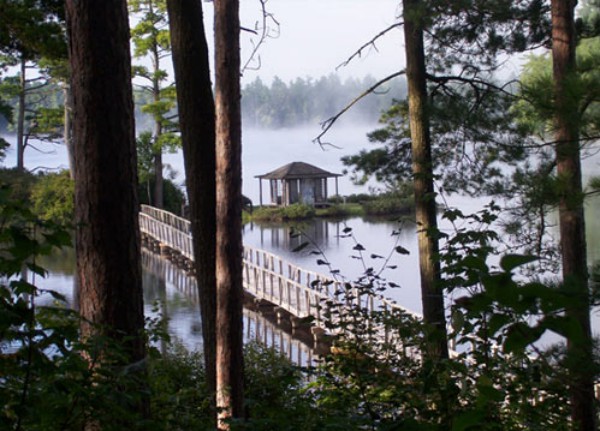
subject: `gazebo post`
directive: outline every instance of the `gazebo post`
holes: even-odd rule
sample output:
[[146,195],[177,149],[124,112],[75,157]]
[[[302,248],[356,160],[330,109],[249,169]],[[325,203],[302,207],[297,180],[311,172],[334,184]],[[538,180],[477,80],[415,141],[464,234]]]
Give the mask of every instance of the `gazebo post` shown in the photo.
[[338,176],[335,177],[335,182],[336,196],[339,196],[338,185]]
[[259,178],[259,199],[260,205],[262,208],[263,204],[263,200],[262,187],[262,178]]

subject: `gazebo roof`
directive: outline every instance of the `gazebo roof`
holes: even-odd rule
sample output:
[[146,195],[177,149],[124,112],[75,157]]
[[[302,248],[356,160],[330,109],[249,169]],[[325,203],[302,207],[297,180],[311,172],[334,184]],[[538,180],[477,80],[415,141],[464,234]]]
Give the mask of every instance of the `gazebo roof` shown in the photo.
[[254,176],[257,178],[273,180],[311,178],[322,178],[337,177],[341,176],[340,174],[332,173],[304,162],[292,162],[266,174]]

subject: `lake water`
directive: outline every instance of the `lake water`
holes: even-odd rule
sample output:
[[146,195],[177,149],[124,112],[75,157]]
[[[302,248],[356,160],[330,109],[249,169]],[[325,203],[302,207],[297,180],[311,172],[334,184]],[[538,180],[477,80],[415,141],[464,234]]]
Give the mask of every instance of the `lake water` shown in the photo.
[[[411,252],[408,256],[392,253],[389,264],[398,266],[393,270],[386,270],[384,277],[402,286],[386,293],[407,308],[416,312],[421,312],[419,284],[417,246],[414,222],[399,222],[353,218],[344,221],[318,220],[293,226],[304,232],[308,238],[344,276],[352,280],[361,274],[365,265],[377,268],[381,260],[372,260],[368,257],[371,253],[388,257],[397,242]],[[333,129],[328,140],[340,148],[329,147],[326,151],[311,141],[319,132],[319,127],[299,129],[269,131],[259,130],[245,130],[243,136],[243,193],[258,203],[259,185],[256,175],[263,174],[293,161],[304,161],[336,173],[341,173],[343,168],[339,159],[344,155],[353,154],[369,145],[365,134],[375,126],[356,126]],[[294,253],[290,251],[298,244],[299,238],[290,238],[290,225],[274,225],[249,224],[244,227],[243,237],[246,244],[278,254],[302,267],[325,273],[325,267],[317,264],[315,255],[307,252]],[[196,306],[167,282],[165,288],[151,287],[146,294],[147,304],[161,295],[168,297],[167,307],[172,315],[172,332],[183,339],[199,341],[200,325]],[[600,197],[596,196],[587,202],[586,210],[589,264],[600,261]],[[49,152],[43,153],[27,150],[25,157],[26,166],[31,169],[38,167],[49,168],[67,167],[66,154],[63,146],[56,146]],[[45,281],[55,288],[59,286],[72,286],[72,270],[62,269],[55,265],[67,265],[67,259],[60,259],[59,263],[48,266],[52,273],[50,279]],[[490,199],[474,199],[458,196],[447,197],[448,204],[460,208],[466,214],[480,210]],[[364,262],[353,258],[357,253],[351,249],[354,244],[350,238],[341,238],[339,234],[346,226],[352,227],[355,239],[367,249]],[[182,153],[168,154],[165,159],[179,174],[177,181],[184,183]],[[600,156],[596,155],[583,161],[585,177],[600,174]],[[345,175],[339,179],[340,194],[346,194],[366,192],[366,187],[355,186]],[[600,311],[593,312],[593,327],[596,334],[600,333]],[[14,151],[9,151],[4,165],[14,166]],[[441,220],[440,229],[450,233],[454,227]],[[154,286],[162,281],[152,281],[152,275],[145,274],[146,285]],[[264,183],[263,197],[268,193]],[[396,236],[391,235],[395,231],[401,232]]]

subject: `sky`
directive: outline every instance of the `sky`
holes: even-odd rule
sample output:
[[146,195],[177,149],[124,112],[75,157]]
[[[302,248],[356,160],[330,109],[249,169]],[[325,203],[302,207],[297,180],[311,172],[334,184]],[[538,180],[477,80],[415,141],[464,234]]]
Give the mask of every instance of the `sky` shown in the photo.
[[[402,41],[402,28],[396,28],[376,43],[377,50],[367,49],[362,57],[336,72],[336,67],[348,58],[362,45],[366,43],[381,31],[397,21],[399,0],[266,0],[266,7],[279,23],[279,37],[268,40],[260,49],[260,70],[246,70],[242,79],[243,84],[253,81],[257,77],[268,83],[276,76],[288,82],[298,77],[317,77],[337,73],[343,80],[351,76],[361,78],[367,75],[382,78],[401,69],[404,63],[404,57]],[[253,29],[261,16],[260,0],[240,0],[240,19],[242,27]],[[209,47],[213,45],[212,36],[213,3],[203,2]],[[251,40],[257,38],[248,32],[243,32],[241,37],[242,41],[242,63],[247,59],[252,48]]]

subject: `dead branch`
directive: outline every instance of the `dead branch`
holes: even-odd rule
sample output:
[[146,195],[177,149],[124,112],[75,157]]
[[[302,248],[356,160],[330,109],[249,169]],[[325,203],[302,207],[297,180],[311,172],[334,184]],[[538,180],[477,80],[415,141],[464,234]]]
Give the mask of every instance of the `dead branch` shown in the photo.
[[323,148],[327,146],[336,148],[340,148],[328,142],[322,142],[322,138],[331,128],[335,122],[353,106],[366,96],[372,93],[380,86],[394,78],[405,74],[404,70],[392,74],[382,79],[367,89],[365,91],[355,98],[335,115],[326,120],[321,123],[321,132],[312,142],[317,143]]
[[259,0],[262,14],[261,21],[256,21],[254,30],[246,29],[245,30],[259,36],[257,41],[251,40],[252,46],[252,50],[247,60],[243,65],[239,74],[242,76],[246,70],[258,70],[261,65],[261,60],[258,52],[261,46],[269,39],[274,39],[279,37],[280,31],[280,24],[272,12],[268,12],[266,5],[269,0]]
[[342,63],[336,67],[335,71],[346,66],[356,58],[361,58],[364,50],[368,48],[377,51],[376,41],[395,28],[403,26],[403,22],[399,22],[391,25],[377,34],[370,40],[364,44]]

